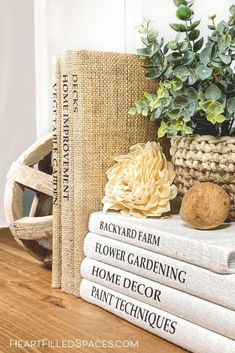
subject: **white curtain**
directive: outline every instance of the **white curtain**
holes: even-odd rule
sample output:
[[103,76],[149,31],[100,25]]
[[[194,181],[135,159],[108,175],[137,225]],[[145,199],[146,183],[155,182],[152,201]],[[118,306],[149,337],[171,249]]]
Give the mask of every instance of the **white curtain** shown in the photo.
[[36,133],[35,86],[34,40],[34,33],[33,2],[30,0],[0,0],[0,45],[1,49],[0,62],[0,161],[0,227],[6,224],[4,215],[3,202],[5,184],[7,172],[11,164],[35,139]]
[[59,55],[64,49],[80,49],[123,52],[127,51],[131,52],[135,52],[135,37],[136,33],[134,27],[136,23],[137,9],[142,0],[68,0],[35,0],[35,27],[36,49],[37,96],[37,132],[39,136],[47,132],[51,129],[50,97],[49,93],[51,89],[51,67],[53,55]]

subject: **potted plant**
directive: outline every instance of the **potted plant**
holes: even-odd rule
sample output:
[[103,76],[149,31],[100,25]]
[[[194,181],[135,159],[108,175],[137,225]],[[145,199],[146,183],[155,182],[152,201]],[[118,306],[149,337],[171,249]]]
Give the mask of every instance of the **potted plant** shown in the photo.
[[136,102],[128,113],[132,115],[141,114],[147,117],[152,121],[159,121],[158,134],[159,139],[165,135],[171,138],[171,147],[170,151],[176,172],[175,182],[181,195],[197,181],[211,181],[219,184],[228,192],[231,198],[231,219],[235,219],[235,135],[234,128],[235,106],[235,75],[233,67],[235,56],[235,5],[231,6],[229,19],[216,24],[216,15],[209,17],[211,22],[209,26],[210,34],[206,40],[200,36],[199,20],[194,20],[193,1],[185,0],[173,0],[176,7],[176,16],[182,22],[170,24],[171,28],[177,32],[175,39],[166,43],[163,38],[159,39],[157,31],[151,26],[151,22],[146,20],[138,27],[144,47],[137,51],[143,60],[147,78],[156,81],[156,93],[145,92],[142,98]]

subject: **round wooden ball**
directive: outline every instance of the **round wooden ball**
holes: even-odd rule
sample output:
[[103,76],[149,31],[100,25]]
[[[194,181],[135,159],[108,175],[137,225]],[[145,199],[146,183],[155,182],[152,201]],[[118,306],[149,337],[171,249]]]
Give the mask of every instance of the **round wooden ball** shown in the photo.
[[230,210],[230,200],[229,195],[225,192],[223,188],[216,184],[208,182],[198,183],[191,187],[185,194],[183,198],[180,210],[180,215],[183,220],[198,229],[213,229],[224,223],[224,221],[228,218]]
[[[52,209],[52,199],[53,193],[51,160],[52,146],[52,138],[51,134],[39,139],[25,151],[21,155],[11,166],[7,176],[7,181],[5,191],[5,197],[4,201],[6,218],[10,229],[17,243],[30,253],[34,257],[46,264],[51,264],[52,258],[52,224],[53,220]],[[26,191],[31,190],[33,198],[31,206],[28,214],[24,208]]]

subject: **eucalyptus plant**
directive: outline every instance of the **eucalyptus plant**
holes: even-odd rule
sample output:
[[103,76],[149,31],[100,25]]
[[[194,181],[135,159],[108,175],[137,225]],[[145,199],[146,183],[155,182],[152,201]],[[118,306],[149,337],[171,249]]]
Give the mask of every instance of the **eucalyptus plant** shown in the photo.
[[143,65],[146,70],[146,77],[151,80],[156,80],[156,93],[145,92],[142,98],[136,102],[128,113],[132,115],[141,114],[145,117],[149,117],[151,121],[160,120],[158,132],[159,137],[166,135],[208,134],[216,136],[233,135],[234,131],[233,124],[235,116],[235,75],[233,67],[235,56],[235,4],[230,7],[230,15],[227,21],[222,21],[216,24],[216,15],[209,17],[210,22],[208,26],[210,33],[206,41],[200,34],[199,26],[200,20],[194,20],[193,1],[187,0],[173,0],[176,7],[176,17],[182,22],[169,25],[176,33],[175,39],[166,43],[163,38],[159,38],[158,33],[152,26],[151,21],[145,20],[138,28],[144,46],[136,52],[145,60]]

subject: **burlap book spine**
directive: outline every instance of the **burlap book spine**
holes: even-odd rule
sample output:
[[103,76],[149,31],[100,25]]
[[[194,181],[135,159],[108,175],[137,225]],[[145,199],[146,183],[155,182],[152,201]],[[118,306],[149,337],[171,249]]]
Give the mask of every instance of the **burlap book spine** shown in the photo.
[[73,74],[78,75],[73,94],[78,98],[72,102],[77,109],[76,114],[79,118],[73,119],[73,132],[74,180],[74,252],[70,254],[70,265],[74,272],[74,294],[79,296],[81,279],[80,268],[84,256],[83,251],[83,242],[88,229],[88,220],[91,213],[102,208],[101,200],[103,195],[107,169],[113,164],[113,158],[120,154],[126,153],[131,145],[141,142],[145,142],[156,139],[156,126],[143,116],[133,117],[128,115],[128,111],[133,104],[145,91],[155,92],[156,84],[152,81],[146,80],[140,59],[135,55],[124,54],[80,51],[71,51],[66,54],[72,58]]
[[73,105],[72,70],[72,61],[71,52],[66,52],[62,55],[61,62],[61,74],[62,118],[62,173],[61,177],[62,183],[62,207],[61,211],[62,225],[62,261],[61,284],[61,289],[66,292],[72,294],[74,293],[74,213],[74,203],[73,199],[74,191],[74,175],[73,154],[74,150],[73,143]]
[[52,287],[56,288],[60,288],[61,284],[61,85],[60,80],[61,76],[60,57],[53,57],[53,82],[52,86],[53,96],[53,151],[52,155],[53,177],[53,233],[52,244],[53,248],[52,271]]

